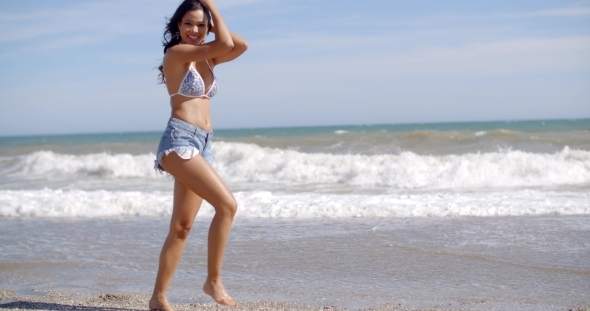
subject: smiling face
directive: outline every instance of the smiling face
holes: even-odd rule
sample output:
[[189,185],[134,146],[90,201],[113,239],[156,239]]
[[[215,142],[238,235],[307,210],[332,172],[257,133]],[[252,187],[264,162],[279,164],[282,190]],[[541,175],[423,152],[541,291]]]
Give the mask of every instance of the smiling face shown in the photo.
[[198,45],[202,44],[204,42],[207,32],[207,26],[208,20],[203,10],[191,10],[186,13],[183,17],[181,21],[178,25],[179,31],[181,38],[181,43],[187,44]]

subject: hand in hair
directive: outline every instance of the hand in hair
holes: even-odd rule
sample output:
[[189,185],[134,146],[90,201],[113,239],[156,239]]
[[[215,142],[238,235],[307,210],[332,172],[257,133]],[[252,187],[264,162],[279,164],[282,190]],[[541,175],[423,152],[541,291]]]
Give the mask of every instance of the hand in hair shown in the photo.
[[214,5],[215,5],[215,1],[213,0],[200,0],[201,4],[202,4],[209,9]]

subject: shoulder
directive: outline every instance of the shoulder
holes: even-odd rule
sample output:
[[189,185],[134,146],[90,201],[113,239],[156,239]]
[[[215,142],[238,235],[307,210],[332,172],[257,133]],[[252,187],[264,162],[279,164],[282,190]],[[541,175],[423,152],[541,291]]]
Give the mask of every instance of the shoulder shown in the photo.
[[165,54],[175,54],[173,53],[183,49],[184,44],[177,44],[168,48]]
[[164,55],[164,61],[173,61],[174,59],[177,55],[176,55],[180,50],[181,49],[180,44],[176,45],[175,45],[167,49]]
[[172,46],[167,49],[164,55],[165,59],[166,60],[174,62],[179,62],[186,63],[186,54],[191,52],[191,45],[183,44],[178,44],[173,46]]
[[164,56],[162,66],[163,64],[163,69],[167,75],[174,75],[177,73],[185,71],[190,64],[180,60],[167,52]]
[[166,65],[176,66],[180,66],[185,65],[186,62],[179,58],[175,53],[177,49],[174,49],[179,45],[177,45],[168,49],[164,55],[163,62]]

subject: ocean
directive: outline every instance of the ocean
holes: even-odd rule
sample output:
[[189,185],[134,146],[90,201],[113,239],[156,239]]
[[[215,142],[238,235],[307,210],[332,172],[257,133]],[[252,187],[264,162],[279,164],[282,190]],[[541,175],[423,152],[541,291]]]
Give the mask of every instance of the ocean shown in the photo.
[[[392,303],[418,308],[468,308],[476,310],[560,310],[573,306],[590,306],[590,119],[570,120],[374,125],[215,130],[213,148],[214,168],[233,191],[239,205],[225,261],[224,280],[229,292],[239,301],[287,301],[316,306],[334,306],[357,309]],[[27,294],[63,289],[90,295],[101,293],[150,293],[154,282],[159,251],[165,237],[172,206],[172,178],[152,170],[160,132],[17,137],[0,137],[0,288]],[[170,292],[170,300],[181,303],[208,302],[199,291],[205,276],[206,234],[214,210],[206,202],[201,209]]]

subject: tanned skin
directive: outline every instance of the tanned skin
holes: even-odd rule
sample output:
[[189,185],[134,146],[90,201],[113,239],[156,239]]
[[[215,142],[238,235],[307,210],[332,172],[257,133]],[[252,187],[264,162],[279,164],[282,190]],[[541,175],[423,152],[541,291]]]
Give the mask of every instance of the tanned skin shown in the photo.
[[[210,226],[208,238],[208,274],[202,290],[221,305],[237,306],[237,302],[228,295],[221,278],[222,265],[224,254],[234,217],[237,210],[237,202],[228,187],[203,157],[198,156],[185,160],[173,152],[162,158],[161,166],[175,178],[173,208],[168,235],[161,251],[157,276],[153,294],[148,308],[168,311],[173,310],[167,299],[167,292],[184,249],[187,238],[203,200],[209,202],[216,210]],[[207,29],[208,17],[201,9],[187,12],[179,24],[181,43],[169,48],[164,57],[164,74],[169,94],[175,94],[192,62],[204,81],[207,92],[214,80],[213,74],[209,68],[236,58],[247,50],[247,42],[236,34],[229,31],[218,10],[214,0],[201,0],[202,5],[211,12],[214,27]],[[180,95],[176,95],[171,98],[172,116],[208,131],[212,129],[210,114],[210,100],[206,98],[191,98]],[[215,40],[203,44],[208,30],[215,34]]]

